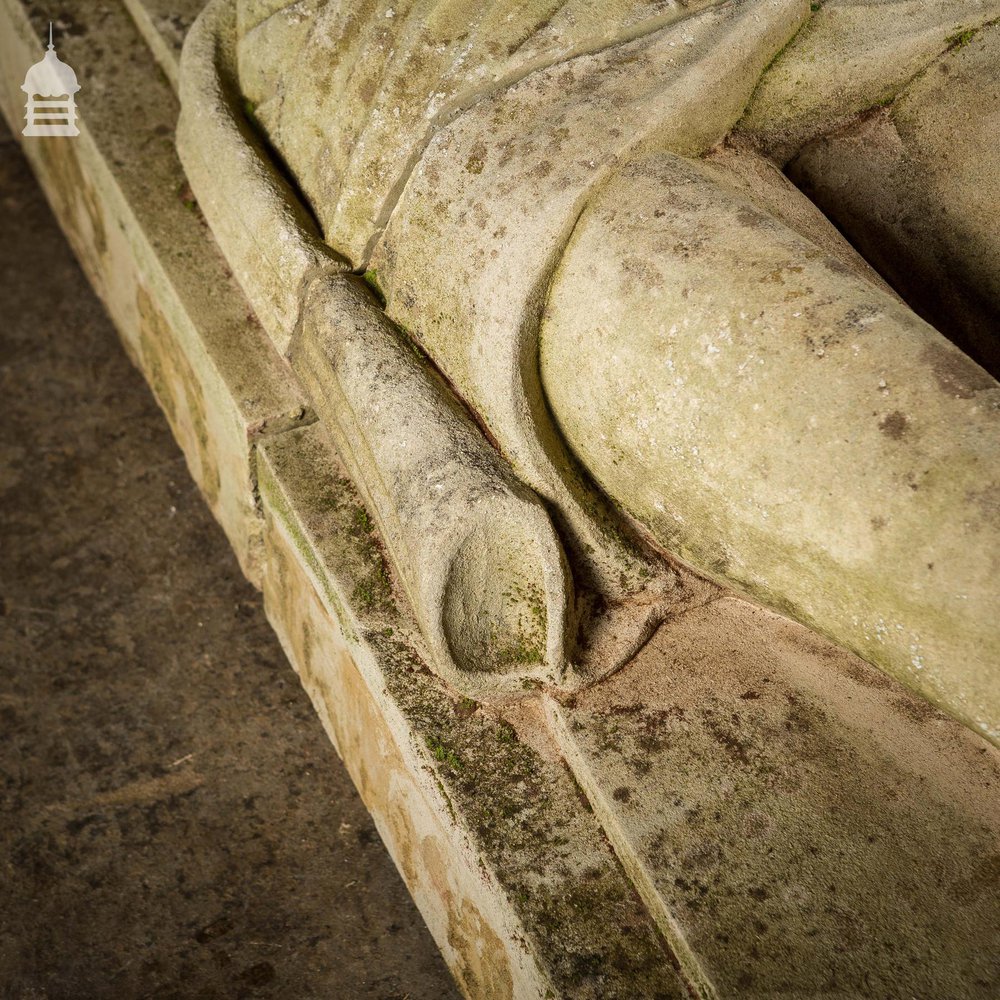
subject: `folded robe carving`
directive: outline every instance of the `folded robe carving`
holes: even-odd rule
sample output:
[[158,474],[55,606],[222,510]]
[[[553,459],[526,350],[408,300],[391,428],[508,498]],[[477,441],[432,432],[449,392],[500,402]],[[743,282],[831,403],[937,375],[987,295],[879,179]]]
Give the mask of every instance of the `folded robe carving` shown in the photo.
[[[1000,2],[802,2],[798,0],[508,4],[213,0],[185,43],[179,149],[201,206],[265,327],[295,368],[373,510],[438,668],[450,683],[481,696],[543,683],[570,689],[616,669],[703,583],[666,553],[815,627],[902,679],[995,741],[1000,740],[997,591],[1000,556],[1000,384],[902,300],[785,175],[801,181],[858,245],[911,255],[947,313],[932,320],[985,365],[995,364],[1000,242],[982,218],[984,181],[1000,172],[993,117]],[[912,198],[938,212],[935,234],[951,255],[942,263],[907,241],[892,213],[862,211],[885,185],[878,173],[904,161]],[[935,124],[981,94],[953,150]],[[948,156],[979,165],[952,176]]]

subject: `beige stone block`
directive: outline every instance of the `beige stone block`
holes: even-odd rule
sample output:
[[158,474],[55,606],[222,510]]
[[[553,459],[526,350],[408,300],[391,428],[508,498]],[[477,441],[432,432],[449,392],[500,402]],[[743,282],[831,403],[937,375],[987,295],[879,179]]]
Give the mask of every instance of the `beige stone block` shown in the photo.
[[919,997],[992,998],[1000,984],[1000,882],[997,877],[1000,842],[1000,752],[869,665],[791,621],[728,596],[665,624],[630,666],[568,705],[548,703],[567,758],[615,846],[674,949],[717,997]]
[[[245,297],[213,245],[170,147],[177,106],[121,8],[73,7],[83,32],[63,53],[82,70],[82,136],[58,147],[27,147],[72,241],[159,398],[199,483],[253,578],[262,579],[267,613],[464,992],[479,998],[717,998],[835,995],[992,997],[997,991],[998,751],[851,654],[654,556],[579,471],[577,455],[636,521],[688,558],[834,633],[989,734],[994,694],[994,528],[971,514],[995,457],[994,383],[910,314],[744,140],[696,165],[663,150],[702,155],[737,121],[763,70],[808,15],[808,3],[564,5],[546,22],[538,5],[518,7],[519,50],[488,49],[500,35],[489,11],[472,28],[488,55],[480,78],[463,63],[456,29],[480,9],[453,4],[434,61],[417,26],[421,7],[391,6],[400,57],[363,59],[386,26],[342,40],[351,87],[383,86],[343,110],[346,140],[343,233],[365,252],[409,179],[369,280],[388,294],[387,314],[320,239],[320,229],[259,140],[274,108],[245,108],[235,91],[235,32],[244,38],[239,76],[266,90],[312,7],[275,0],[214,1],[189,51],[184,156]],[[652,599],[656,610],[609,647],[624,659],[654,632],[633,663],[572,696],[545,670],[506,690],[458,691],[436,672],[419,587],[435,559],[434,504],[406,463],[431,453],[435,477],[456,458],[454,485],[479,470],[492,490],[514,482],[458,400],[469,401],[517,472],[550,503],[574,553],[578,587]],[[792,347],[750,324],[767,376],[720,381],[719,317],[736,290],[763,315],[776,308]],[[40,31],[17,0],[0,0],[3,111],[16,121],[21,97],[7,67],[38,58]],[[126,1],[169,75],[177,54],[157,25],[160,0]],[[684,367],[687,403],[649,398],[649,375],[665,357]],[[662,305],[683,300],[685,351],[665,355]],[[572,338],[618,324],[629,333],[603,354]],[[314,424],[283,353],[289,346],[327,425]],[[400,114],[398,137],[380,118],[404,83],[420,98]],[[830,468],[859,502],[846,510],[823,506]],[[693,503],[703,531],[680,535],[658,505],[676,512]],[[417,92],[455,60],[440,110]],[[615,453],[586,428],[588,420],[624,429]],[[450,387],[408,343],[407,332],[429,346]],[[599,676],[615,666],[607,649],[591,649]],[[835,557],[786,544],[815,536]],[[113,71],[87,41],[98,25]],[[808,330],[792,323],[803,298],[812,310]],[[665,441],[697,447],[677,464]],[[763,467],[733,472],[736,452]],[[811,426],[809,405],[838,432]],[[851,599],[867,615],[849,629]],[[847,458],[828,462],[831,437]]]

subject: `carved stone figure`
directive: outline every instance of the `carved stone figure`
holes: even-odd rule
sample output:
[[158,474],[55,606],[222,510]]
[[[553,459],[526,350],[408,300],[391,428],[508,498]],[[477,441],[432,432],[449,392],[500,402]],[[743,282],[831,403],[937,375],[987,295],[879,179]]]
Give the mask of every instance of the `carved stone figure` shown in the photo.
[[539,682],[570,689],[620,667],[662,621],[717,580],[823,631],[917,689],[995,741],[1000,740],[998,573],[1000,566],[1000,386],[980,363],[997,371],[1000,243],[994,222],[1000,167],[996,66],[1000,63],[1000,0],[729,0],[625,0],[616,4],[284,0],[213,0],[188,39],[182,69],[181,154],[200,203],[266,329],[297,372],[375,515],[439,671],[462,690],[502,695]]

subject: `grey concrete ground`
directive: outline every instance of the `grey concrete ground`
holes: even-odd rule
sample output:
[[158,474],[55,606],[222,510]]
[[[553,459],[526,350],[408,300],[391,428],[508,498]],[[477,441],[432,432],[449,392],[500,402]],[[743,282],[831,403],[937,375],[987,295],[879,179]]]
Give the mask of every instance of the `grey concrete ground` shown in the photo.
[[224,537],[201,502],[159,411],[63,240],[12,138],[0,134],[0,999],[29,1000],[160,998],[453,998],[456,991],[368,816],[263,617],[260,597],[242,578]]

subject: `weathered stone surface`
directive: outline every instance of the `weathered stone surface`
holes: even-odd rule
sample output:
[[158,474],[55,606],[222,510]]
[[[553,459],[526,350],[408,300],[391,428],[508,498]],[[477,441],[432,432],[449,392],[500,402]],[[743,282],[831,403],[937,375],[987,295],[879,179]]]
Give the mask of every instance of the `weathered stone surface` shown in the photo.
[[[188,37],[183,57],[181,147],[210,219],[220,219],[216,231],[275,343],[284,350],[293,329],[305,316],[301,299],[308,282],[318,273],[334,273],[344,265],[330,258],[324,264],[324,252],[311,230],[297,228],[301,211],[286,201],[292,196],[261,157],[261,149],[246,143],[246,130],[238,121],[228,79],[232,58],[227,53],[233,29],[231,4],[211,3]],[[578,642],[575,659],[581,662],[584,674],[615,669],[644,640],[664,613],[665,594],[676,589],[675,603],[697,599],[698,581],[678,589],[676,575],[623,535],[621,522],[603,508],[600,500],[560,451],[565,470],[559,473],[544,454],[545,471],[559,487],[565,474],[582,495],[563,497],[576,512],[583,539],[576,538],[582,565],[575,611],[584,642]],[[477,601],[467,579],[461,586],[462,564],[451,564],[453,607],[473,607]],[[522,360],[509,356],[519,348],[513,344],[500,356],[513,370],[496,375],[517,380],[524,373],[537,384],[537,375],[527,353]],[[587,592],[589,566],[599,566],[604,593]],[[426,615],[418,601],[424,633],[432,634],[439,626]],[[547,624],[549,656],[554,648],[551,626],[557,625],[550,611]],[[533,404],[510,397],[515,407],[543,405],[536,390]],[[250,216],[233,210],[236,203],[255,206]],[[761,59],[748,41],[740,40],[749,50],[748,58]],[[766,37],[775,27],[769,20],[759,30]],[[412,570],[397,563],[397,570],[405,579]],[[541,455],[538,443],[526,442],[527,449]],[[553,450],[562,447],[555,434],[550,434]],[[618,73],[618,87],[628,89],[622,72]],[[724,19],[729,38],[737,28]],[[530,422],[520,413],[520,426],[530,428]],[[653,88],[654,66],[647,66]],[[219,165],[233,168],[220,174]],[[710,45],[714,59],[722,58]],[[453,516],[462,517],[457,506]]]
[[[172,134],[179,106],[165,81],[148,71],[148,52],[125,11],[115,7],[95,8],[82,2],[63,4],[63,16],[72,30],[58,40],[60,53],[75,67],[83,87],[78,97],[81,135],[70,140],[24,139],[22,145],[85,271],[106,304],[129,351],[150,382],[210,507],[225,529],[249,578],[258,579],[259,518],[255,510],[252,453],[255,440],[310,418],[302,396],[248,308],[208,232],[173,149]],[[0,108],[18,136],[23,123],[24,95],[19,89],[26,69],[41,56],[47,25],[40,10],[32,13],[17,0],[2,2]]]
[[622,662],[647,637],[671,601],[676,578],[632,540],[569,453],[549,416],[537,369],[537,326],[553,268],[586,200],[637,147],[675,146],[697,154],[719,140],[737,119],[764,65],[789,37],[806,7],[795,2],[752,7],[727,6],[709,10],[636,40],[538,72],[494,97],[482,100],[434,136],[412,176],[371,263],[386,294],[388,314],[413,334],[484,422],[518,475],[549,502],[570,552],[579,590],[592,592],[602,613],[576,653],[583,663]]
[[528,683],[566,684],[566,640],[571,583],[562,548],[543,505],[513,475],[436,373],[415,353],[411,340],[395,328],[361,278],[320,276],[310,285],[303,299],[303,316],[289,355],[327,430],[374,513],[426,637],[439,672],[457,688],[470,696],[520,690]]
[[893,297],[869,284],[691,162],[664,154],[628,165],[593,199],[581,216],[553,281],[542,330],[542,382],[561,431],[607,493],[651,529],[664,546],[718,579],[730,581],[838,639],[996,740],[1000,737],[1000,631],[997,620],[1000,525],[995,497],[1000,485],[1000,385]]
[[177,147],[191,184],[200,192],[200,205],[259,320],[280,352],[284,354],[299,315],[299,299],[306,280],[319,270],[343,271],[348,265],[323,243],[311,218],[269,156],[242,107],[235,81],[235,11],[231,0],[211,0],[185,40],[181,71],[182,112],[177,127]]
[[175,93],[179,91],[179,64],[182,47],[186,34],[205,5],[205,0],[122,0],[137,26],[154,57],[168,78]]
[[237,0],[239,82],[274,147],[288,154],[289,162],[331,245],[359,266],[366,261],[374,241],[387,220],[409,172],[436,129],[485,96],[505,88],[533,71],[655,31],[721,0],[617,0],[599,5],[580,0],[532,0],[514,5],[430,0],[379,0],[361,5],[340,0],[309,0],[293,3],[271,0]]
[[[551,421],[534,362],[537,325],[545,293],[577,330],[546,363],[546,391],[574,451],[605,489],[667,546],[677,544],[696,564],[802,617],[893,670],[995,738],[996,687],[990,666],[997,635],[985,623],[997,530],[990,520],[969,521],[964,512],[989,485],[971,465],[991,453],[989,417],[958,400],[940,404],[980,422],[975,445],[962,442],[971,430],[918,426],[900,405],[864,418],[870,394],[915,372],[917,381],[892,391],[903,404],[940,379],[940,367],[963,363],[878,287],[848,279],[789,229],[782,258],[803,288],[781,290],[781,267],[757,276],[757,303],[780,318],[780,334],[794,338],[797,325],[820,323],[803,341],[823,362],[803,361],[817,383],[815,399],[836,395],[823,422],[861,429],[836,458],[811,435],[785,447],[776,480],[746,493],[747,473],[770,447],[760,436],[729,464],[730,484],[712,480],[707,460],[675,462],[693,441],[675,442],[667,425],[639,461],[619,460],[601,429],[627,416],[645,428],[667,420],[658,387],[639,387],[623,410],[611,394],[593,399],[582,392],[578,362],[619,365],[627,355],[635,381],[656,352],[649,339],[605,360],[586,357],[588,295],[568,306],[574,285],[552,269],[572,232],[574,256],[609,190],[635,206],[627,239],[618,240],[619,258],[643,266],[662,252],[649,232],[682,230],[697,243],[698,212],[724,209],[716,226],[734,267],[745,253],[764,261],[782,240],[762,252],[746,229],[768,229],[773,219],[760,212],[749,222],[711,185],[675,218],[664,209],[646,232],[644,208],[658,198],[655,190],[638,191],[617,160],[656,146],[701,153],[737,120],[768,60],[809,12],[795,4],[712,9],[605,50],[538,70],[438,127],[412,175],[373,260],[372,278],[384,287],[389,315],[417,337],[464,399],[472,405],[518,474],[551,504],[572,555],[583,613],[613,606],[603,629],[584,630],[576,658],[613,668],[638,647],[669,607],[677,578],[621,532],[621,522],[596,498]],[[190,150],[212,147],[223,119],[229,157],[254,162],[224,91],[234,14],[219,3],[190,42]],[[297,295],[317,239],[296,228],[290,190],[273,187],[257,166],[237,173],[242,200],[269,205],[263,244],[280,248],[304,240],[310,245],[291,267],[271,268],[255,292],[281,300],[279,344],[297,316]],[[723,147],[709,158],[713,174],[802,228],[864,277],[871,273],[798,198],[784,198],[752,153],[737,144],[735,157]],[[830,389],[831,349],[849,326],[861,332],[884,312],[904,349],[898,367],[887,341]],[[242,11],[244,40],[256,31],[319,31],[333,7],[274,10],[270,5]],[[622,330],[637,309],[640,330],[660,322],[641,300],[639,283],[618,282],[617,298],[600,304]],[[292,167],[308,171],[308,142],[271,135]],[[776,396],[770,398],[770,431],[791,437],[799,433]],[[262,259],[244,233],[234,244],[248,283]],[[786,390],[801,393],[799,364],[785,352],[777,358]],[[602,238],[593,235],[584,254],[591,276],[608,263]],[[845,491],[864,498],[843,511],[843,493],[824,489],[832,459]],[[675,527],[693,516],[715,533],[707,544]],[[936,543],[913,545],[914,533],[931,516]],[[719,306],[710,303],[705,316],[685,316],[685,324],[715,324]],[[718,405],[703,419],[727,424],[735,413]],[[198,184],[219,191],[203,156]],[[788,507],[774,529],[765,524],[775,503]],[[241,59],[241,74],[257,66],[252,45]],[[977,538],[969,558],[956,554],[971,532]],[[539,172],[538,150],[545,141],[553,151]],[[950,480],[942,469],[960,466],[968,457],[962,476]],[[367,32],[374,13],[367,11],[353,26]],[[877,4],[864,9],[875,22],[886,12]],[[508,235],[504,220],[514,213],[519,229]],[[671,307],[680,316],[692,306],[678,299]],[[945,587],[944,608],[936,607],[936,587]],[[223,231],[234,216],[219,205]],[[344,120],[345,144],[357,138]],[[559,320],[546,325],[555,344]],[[801,252],[808,268],[789,262]],[[920,344],[905,332],[922,329]],[[818,302],[826,289],[837,302]],[[665,500],[679,503],[667,518]],[[719,304],[732,292],[719,286]],[[820,275],[820,291],[806,283]]]
[[1000,23],[955,34],[951,48],[899,94],[891,106],[806,146],[789,165],[790,176],[823,208],[921,313],[995,375],[1000,374],[1000,242],[995,221],[1000,187]]
[[808,141],[850,122],[854,116],[887,103],[963,33],[1000,15],[999,0],[822,0],[813,4],[812,16],[764,75],[736,132],[749,134],[782,166]]
[[653,923],[569,773],[537,707],[508,708],[505,718],[484,705],[451,694],[424,666],[423,641],[391,585],[364,505],[316,425],[272,439],[261,448],[260,488],[267,515],[266,610],[462,989],[473,998],[678,998],[688,996]]
[[[254,114],[310,199],[329,243],[362,265],[414,163],[420,163],[371,270],[388,297],[388,312],[427,347],[435,363],[484,422],[517,473],[552,506],[573,554],[581,629],[574,659],[588,672],[613,669],[644,641],[676,597],[677,577],[639,545],[582,476],[548,419],[537,377],[534,331],[548,273],[583,200],[622,154],[638,143],[667,143],[697,153],[719,139],[738,118],[761,70],[809,10],[800,0],[781,0],[751,9],[715,5],[700,14],[670,4],[650,20],[641,4],[590,15],[568,7],[542,24],[537,39],[538,12],[531,7],[497,26],[477,21],[458,49],[430,41],[443,26],[437,7],[389,8],[346,15],[337,4],[240,10],[239,81],[256,107]],[[211,219],[219,181],[197,175]],[[336,122],[336,142],[314,127],[318,106]],[[192,121],[189,147],[213,145],[203,122]],[[212,104],[194,77],[185,105]],[[505,31],[519,36],[519,46],[505,57],[499,40]],[[301,43],[307,54],[296,67],[280,56]],[[468,24],[470,11],[448,9],[448,25]],[[505,240],[510,213],[519,217],[519,238]],[[540,170],[536,150],[547,144],[553,153]],[[223,22],[205,20],[207,34],[228,31]],[[352,58],[380,52],[355,73]],[[384,99],[394,104],[391,124],[377,105]],[[518,72],[502,73],[503,59],[513,59]],[[256,204],[269,198],[246,194]]]
[[735,190],[765,212],[808,239],[824,252],[835,258],[860,277],[892,295],[896,294],[874,268],[844,237],[814,203],[801,192],[771,160],[761,154],[745,138],[731,135],[725,141],[715,147],[702,158],[702,162],[725,188]]
[[871,667],[804,628],[729,596],[666,624],[626,670],[565,707],[550,701],[550,711],[567,749],[567,758],[654,913],[682,940],[717,995],[743,998],[798,997],[995,997],[1000,989],[1000,880],[1000,753]]
[[[963,19],[981,25],[998,4],[831,3],[715,5],[625,37],[617,21],[607,47],[583,54],[551,49],[554,65],[528,63],[510,79],[502,76],[437,119],[423,114],[477,69],[490,81],[497,53],[463,9],[470,35],[454,75],[447,44],[425,59],[435,8],[372,8],[348,17],[337,4],[244,6],[238,23],[240,83],[267,107],[258,121],[308,193],[328,240],[353,256],[385,294],[387,314],[414,337],[482,422],[516,473],[549,504],[573,565],[581,622],[575,657],[592,675],[624,663],[678,599],[678,576],[644,547],[593,489],[588,474],[664,547],[838,638],[998,739],[1000,688],[993,668],[1000,641],[991,623],[999,531],[990,497],[997,449],[991,381],[918,321],[802,197],[792,193],[752,148],[756,142],[781,160],[811,136],[893,94],[961,35]],[[636,183],[636,163],[655,150],[707,158],[704,172],[663,155],[682,178]],[[750,379],[698,338],[735,334],[757,365],[771,365]],[[301,112],[305,96],[331,102],[358,87],[358,99],[330,108],[335,151]],[[283,58],[297,37],[308,52],[338,52],[334,68]],[[676,340],[684,376],[658,370],[661,334]],[[667,260],[677,265],[653,310],[648,300]],[[398,74],[416,60],[413,95],[402,100]],[[536,365],[539,324],[548,338],[541,382]],[[364,70],[353,72],[366,45],[379,53]],[[386,126],[386,108],[399,99],[399,128]],[[599,350],[591,343],[595,315],[602,317]],[[601,219],[610,204],[629,221]],[[785,100],[799,87],[808,92],[802,102]],[[739,119],[735,138],[717,146]]]

